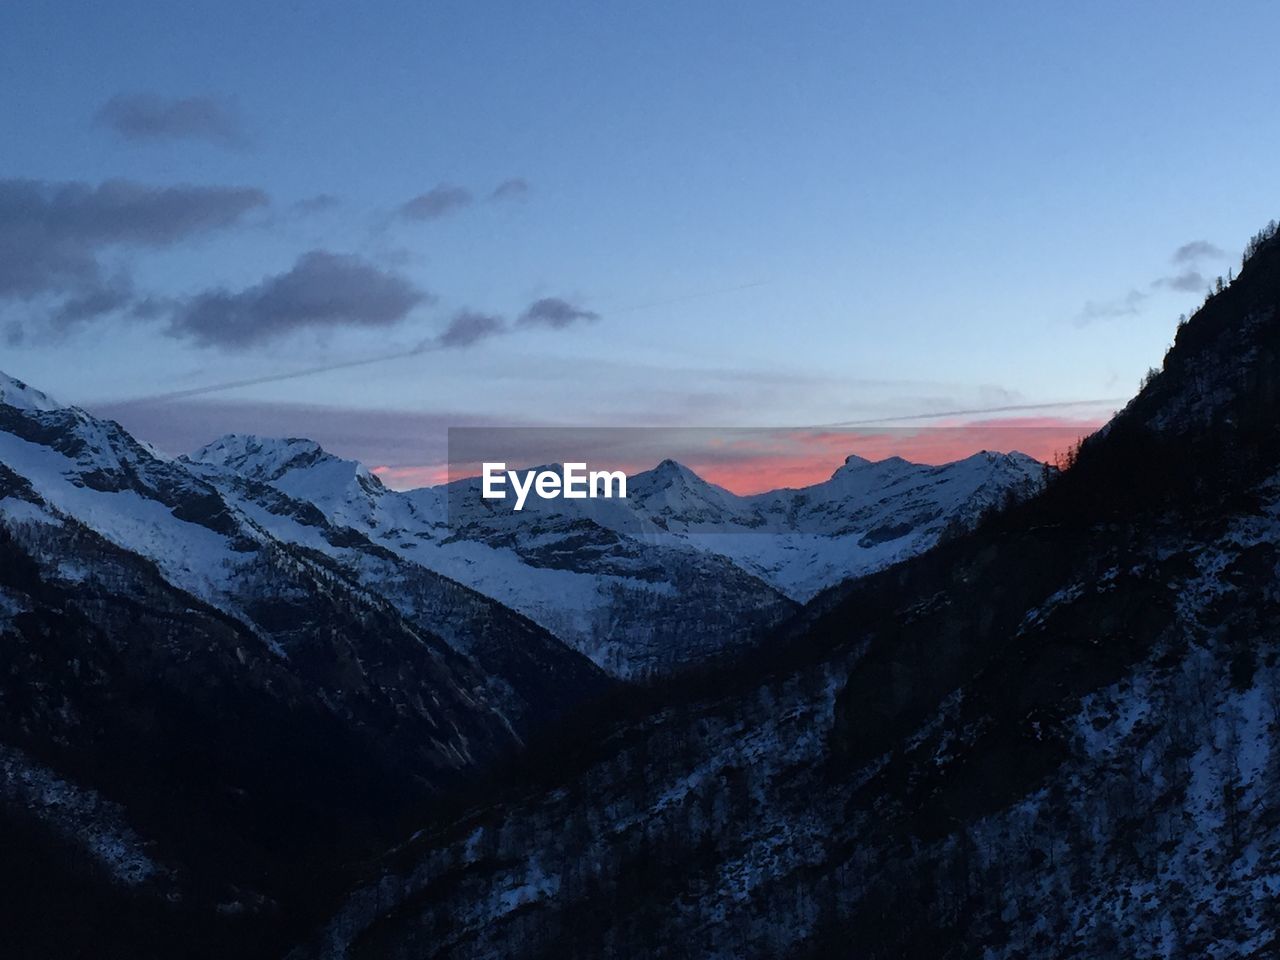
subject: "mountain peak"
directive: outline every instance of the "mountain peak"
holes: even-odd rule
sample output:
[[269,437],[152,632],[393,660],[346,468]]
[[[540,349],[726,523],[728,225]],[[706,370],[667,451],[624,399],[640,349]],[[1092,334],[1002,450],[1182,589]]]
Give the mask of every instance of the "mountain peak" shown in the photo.
[[630,482],[636,490],[668,488],[678,484],[688,487],[699,488],[708,488],[712,486],[694,471],[688,467],[671,458],[665,458],[650,470],[635,475]]
[[692,475],[693,471],[671,458],[665,458],[653,468],[652,473],[658,476],[679,476]]
[[34,388],[23,382],[0,371],[0,403],[20,410],[42,412],[65,409],[64,405],[57,402],[41,391]]
[[314,441],[302,438],[270,438],[249,434],[228,434],[195,451],[186,458],[191,462],[229,468],[240,474],[257,479],[274,479],[293,469],[305,467],[326,459],[335,459]]
[[843,464],[833,472],[831,479],[849,475],[863,470],[870,467],[894,467],[902,465],[911,466],[910,462],[896,455],[877,460],[873,460],[854,454],[847,456]]

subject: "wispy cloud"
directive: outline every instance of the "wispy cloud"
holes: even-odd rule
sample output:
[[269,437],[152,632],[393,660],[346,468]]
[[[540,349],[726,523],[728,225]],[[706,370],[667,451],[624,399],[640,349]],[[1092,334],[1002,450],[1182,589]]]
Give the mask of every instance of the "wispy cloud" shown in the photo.
[[417,221],[431,221],[447,216],[471,205],[475,201],[472,193],[464,187],[445,184],[441,184],[405,202],[399,209],[400,216],[406,219]]
[[[1153,279],[1146,289],[1153,290],[1164,289],[1191,293],[1204,291],[1210,287],[1210,281],[1199,267],[1204,261],[1219,259],[1226,255],[1221,249],[1209,241],[1201,239],[1191,241],[1180,246],[1171,254],[1170,261],[1177,269],[1173,273]],[[1125,296],[1106,300],[1091,300],[1086,302],[1075,319],[1077,326],[1084,326],[1095,321],[1121,318],[1139,314],[1149,294],[1142,290],[1132,289]]]
[[436,345],[443,348],[458,348],[470,346],[482,340],[503,334],[508,330],[504,320],[499,316],[464,310],[456,314],[445,329],[435,340]]
[[525,198],[531,192],[531,187],[528,181],[523,178],[517,177],[508,179],[497,185],[489,196],[490,201],[500,201],[519,200]]
[[1180,246],[1171,257],[1172,262],[1176,264],[1195,263],[1205,259],[1221,259],[1226,255],[1219,247],[1206,240],[1195,240]]
[[1210,285],[1208,279],[1196,269],[1188,269],[1169,276],[1159,278],[1152,283],[1153,287],[1163,287],[1182,292],[1197,292],[1206,290]]
[[295,202],[291,207],[292,212],[300,216],[308,216],[326,212],[339,206],[341,202],[338,197],[328,193],[321,193]]
[[1226,254],[1220,248],[1206,240],[1195,240],[1181,246],[1170,256],[1170,262],[1178,268],[1176,272],[1156,279],[1150,284],[1154,288],[1165,288],[1183,292],[1203,292],[1211,287],[1210,279],[1201,271],[1200,266],[1205,261],[1221,260]]
[[593,322],[600,319],[600,314],[578,307],[559,297],[549,297],[540,299],[531,304],[518,318],[518,324],[526,326],[543,326],[555,329],[562,329],[578,322]]
[[352,327],[389,327],[403,320],[413,308],[434,298],[401,275],[381,269],[360,257],[315,250],[301,256],[291,269],[240,291],[210,290],[179,304],[170,320],[170,335],[230,350],[242,349],[298,331]]
[[239,147],[248,143],[239,115],[228,102],[209,96],[171,98],[147,92],[117,94],[105,103],[96,114],[96,121],[124,139],[135,142],[174,140],[198,140],[225,146]]
[[1147,298],[1147,294],[1135,289],[1128,292],[1124,297],[1103,301],[1086,301],[1076,319],[1077,325],[1083,326],[1098,320],[1114,319],[1138,314],[1142,305]]
[[[169,314],[171,335],[192,338],[198,343],[235,350],[300,329],[322,329],[340,326],[390,326],[404,317],[415,304],[434,302],[434,297],[409,285],[406,280],[358,259],[316,251],[304,257],[294,269],[241,292],[211,291],[179,304],[143,298],[134,306],[134,314],[149,320]],[[226,380],[139,398],[138,403],[182,400],[254,386],[305,378],[333,371],[367,367],[439,350],[458,349],[514,332],[501,317],[463,310],[438,334],[409,347],[374,356],[342,360],[235,380]],[[291,294],[301,291],[309,274],[320,270],[330,287],[317,286],[296,299]],[[345,261],[349,270],[331,269],[333,260]],[[580,315],[598,319],[598,314],[574,310]],[[561,330],[574,320],[552,325]],[[345,282],[337,278],[346,272]]]

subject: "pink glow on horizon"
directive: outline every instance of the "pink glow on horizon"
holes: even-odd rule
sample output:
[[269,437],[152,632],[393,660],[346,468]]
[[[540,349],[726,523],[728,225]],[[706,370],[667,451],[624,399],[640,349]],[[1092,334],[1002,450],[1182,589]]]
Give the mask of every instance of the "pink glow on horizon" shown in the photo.
[[[917,463],[936,465],[956,461],[985,450],[1001,452],[1018,451],[1050,464],[1080,439],[1096,431],[1105,421],[1100,419],[1078,420],[1047,416],[936,424],[919,428],[768,431],[755,438],[714,440],[700,449],[674,453],[674,458],[708,481],[742,496],[785,487],[801,487],[828,480],[850,454],[877,461],[896,456]],[[441,484],[480,474],[480,464],[379,465],[370,470],[391,488],[401,490]],[[652,468],[657,462],[623,462],[590,458],[590,451],[582,453],[593,469],[620,469],[631,475]]]
[[377,476],[387,487],[398,490],[406,490],[439,485],[449,481],[449,471],[447,463],[436,465],[408,466],[395,466],[381,465],[370,468],[370,472]]
[[687,465],[705,479],[742,496],[785,487],[801,487],[828,480],[850,454],[877,461],[896,456],[915,463],[938,465],[960,460],[985,450],[1008,453],[1016,450],[1043,462],[1052,463],[1075,442],[1097,430],[1105,421],[1040,417],[992,420],[973,423],[935,425],[915,431],[879,431],[872,433],[838,431],[796,435],[793,442],[801,448],[782,451],[761,451],[759,455],[735,460],[712,460],[699,463],[694,457]]

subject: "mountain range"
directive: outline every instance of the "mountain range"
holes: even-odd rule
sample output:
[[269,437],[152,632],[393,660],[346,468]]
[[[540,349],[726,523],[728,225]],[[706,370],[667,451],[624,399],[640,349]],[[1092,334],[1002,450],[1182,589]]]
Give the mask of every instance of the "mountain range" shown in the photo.
[[[161,455],[120,428],[0,374],[0,635],[5,653],[0,791],[5,817],[50,863],[46,882],[61,889],[70,879],[111,890],[83,924],[98,937],[125,900],[137,922],[129,936],[161,943],[181,929],[219,928],[218,949],[258,942],[264,928],[283,935],[279,917],[315,908],[314,890],[339,887],[351,861],[389,845],[418,809],[473,788],[587,705],[615,695],[619,679],[671,675],[751,647],[800,609],[761,561],[770,544],[821,562],[821,585],[917,552],[1005,498],[1028,494],[1041,472],[1027,457],[991,455],[943,468],[851,460],[827,486],[740,499],[670,462],[636,478],[626,517],[543,510],[523,518],[484,511],[448,517],[449,488],[392,492],[361,465],[332,456],[310,441],[231,436],[177,459]],[[763,547],[745,556],[698,542],[699,530],[718,525]],[[46,916],[59,900],[51,893],[36,906],[19,897],[13,916]],[[897,516],[890,550],[874,531]],[[775,515],[784,508],[802,517],[792,532]]]
[[984,454],[942,468],[853,458],[817,487],[737,498],[672,461],[632,478],[627,502],[546,505],[519,519],[490,509],[450,510],[449,488],[400,492],[308,441],[226,437],[183,459],[161,456],[120,429],[9,377],[0,378],[0,802],[3,927],[11,956],[364,958],[703,957],[1261,957],[1274,953],[1280,921],[1280,430],[1280,241],[1257,241],[1238,276],[1180,328],[1161,371],[1056,474],[1020,455]]
[[520,514],[481,500],[475,478],[407,492],[390,491],[361,464],[331,456],[310,440],[226,436],[180,461],[275,535],[292,543],[307,543],[307,531],[291,520],[280,495],[320,511],[332,525],[355,531],[404,560],[456,580],[529,617],[614,676],[629,678],[666,674],[751,645],[821,590],[922,552],[948,532],[966,529],[1006,499],[1030,496],[1043,482],[1044,466],[1022,454],[979,453],[964,461],[935,467],[892,458],[876,463],[851,456],[829,481],[809,487],[740,498],[671,460],[629,478],[625,500],[539,500]]

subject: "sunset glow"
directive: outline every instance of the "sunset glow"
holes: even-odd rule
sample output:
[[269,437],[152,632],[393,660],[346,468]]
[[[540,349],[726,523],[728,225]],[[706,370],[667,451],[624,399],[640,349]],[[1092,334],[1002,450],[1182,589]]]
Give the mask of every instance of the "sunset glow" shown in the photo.
[[[494,455],[528,467],[571,459],[588,460],[592,465],[624,470],[629,476],[651,469],[668,455],[708,481],[742,496],[787,487],[804,487],[827,480],[852,454],[875,462],[896,456],[914,463],[937,465],[960,460],[982,451],[1020,452],[1047,463],[1054,463],[1068,448],[1100,427],[1106,420],[1053,417],[1022,417],[906,428],[870,428],[751,431],[669,430],[638,433],[629,450],[626,430],[618,433],[624,440],[610,444],[607,450],[585,438],[567,454],[559,437],[539,452],[536,439],[528,443],[529,454],[495,450]],[[371,470],[390,488],[405,490],[475,477],[480,474],[480,461],[468,458],[449,463],[375,466]],[[520,438],[539,435],[537,430],[521,430],[515,435]]]

